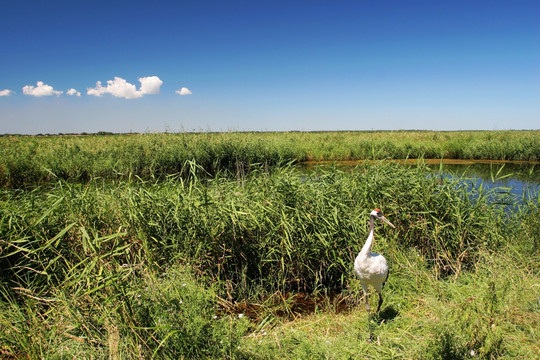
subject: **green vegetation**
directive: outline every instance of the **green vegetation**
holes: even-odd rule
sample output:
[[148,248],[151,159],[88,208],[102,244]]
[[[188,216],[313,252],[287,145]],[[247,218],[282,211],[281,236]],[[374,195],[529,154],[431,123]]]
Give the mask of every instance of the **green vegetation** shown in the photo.
[[242,344],[246,352],[256,354],[253,358],[266,359],[424,359],[538,359],[539,322],[538,259],[534,264],[524,263],[514,264],[519,258],[503,252],[496,255],[484,254],[474,271],[464,273],[458,278],[439,279],[425,268],[425,259],[418,258],[413,252],[394,258],[390,277],[385,289],[385,303],[381,312],[372,322],[373,340],[368,343],[369,334],[365,309],[361,304],[353,310],[345,312],[321,311],[289,321],[284,321],[267,332],[253,332]]
[[[127,171],[120,180],[111,169],[111,177],[82,181],[60,178],[57,167],[49,182],[36,184],[23,180],[25,188],[5,187],[0,191],[0,352],[6,358],[178,359],[183,358],[273,359],[360,358],[444,359],[449,358],[534,358],[538,354],[540,311],[539,262],[540,248],[540,202],[538,198],[519,203],[510,194],[467,187],[458,181],[433,175],[421,162],[414,168],[386,162],[368,162],[346,172],[335,168],[320,168],[307,173],[289,165],[268,169],[266,159],[249,160],[249,171],[219,171],[224,161],[211,172],[193,161],[184,162],[176,174],[140,177]],[[352,262],[367,236],[369,211],[379,206],[398,229],[377,226],[374,251],[384,253],[391,265],[382,311],[368,323],[360,289],[352,274]],[[131,137],[101,137],[106,141],[129,144]],[[144,141],[165,140],[170,135],[144,135]],[[33,143],[43,139],[15,138],[8,141]],[[109,151],[102,143],[95,151]],[[221,134],[201,134],[201,139]],[[44,140],[60,143],[57,138]]]
[[240,173],[248,171],[251,164],[258,163],[267,166],[291,162],[318,160],[396,159],[413,158],[441,158],[540,161],[540,131],[486,131],[470,132],[394,131],[390,132],[303,132],[281,133],[201,133],[67,136],[0,136],[0,185],[15,187],[46,181],[56,177],[64,179],[87,180],[94,177],[123,178],[129,175],[160,177],[185,171],[187,161],[194,161],[212,175],[224,170]]
[[[403,132],[261,133],[225,133],[118,135],[44,137],[0,136],[0,358],[177,359],[181,358],[274,359],[352,358],[453,359],[534,358],[539,353],[540,293],[540,198],[517,199],[502,189],[474,189],[458,179],[449,179],[432,172],[420,161],[413,167],[379,160],[411,157],[531,160],[540,160],[540,131],[480,132]],[[382,311],[368,321],[359,286],[353,277],[352,264],[367,235],[369,211],[380,207],[398,229],[377,226],[374,252],[383,252],[391,265]],[[330,166],[303,170],[291,164],[313,160],[348,160],[371,159],[347,172]]]

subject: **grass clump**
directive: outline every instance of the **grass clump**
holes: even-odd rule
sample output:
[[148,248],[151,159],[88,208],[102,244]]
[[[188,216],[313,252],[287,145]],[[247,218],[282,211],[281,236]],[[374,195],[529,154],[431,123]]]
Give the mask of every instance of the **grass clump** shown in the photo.
[[[53,289],[48,296],[38,297],[38,289],[27,289],[17,288],[13,294],[4,287],[1,302],[0,326],[3,330],[0,340],[0,349],[5,356],[32,358],[103,358],[122,359],[126,358],[157,359],[244,358],[238,350],[239,341],[249,325],[247,320],[225,314],[220,315],[214,290],[194,278],[186,266],[174,265],[164,273],[125,266],[113,273],[91,276],[87,274],[74,274],[69,280]],[[107,278],[103,283],[98,280],[102,277]]]
[[177,359],[181,357],[190,358],[238,358],[238,348],[241,336],[246,332],[249,323],[246,319],[219,313],[215,293],[212,289],[203,286],[183,267],[174,266],[168,269],[158,278],[145,277],[139,288],[135,293],[131,305],[135,328],[141,338],[149,339],[145,344],[149,350],[153,350],[151,357]]

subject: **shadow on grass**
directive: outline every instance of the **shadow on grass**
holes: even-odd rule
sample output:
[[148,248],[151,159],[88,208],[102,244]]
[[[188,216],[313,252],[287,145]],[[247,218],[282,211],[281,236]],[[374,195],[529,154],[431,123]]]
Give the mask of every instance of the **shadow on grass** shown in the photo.
[[396,309],[391,306],[389,306],[380,311],[376,314],[373,316],[373,320],[377,323],[381,324],[384,322],[388,322],[394,320],[399,314],[399,313]]
[[391,306],[385,308],[381,311],[373,315],[368,322],[368,331],[369,335],[367,340],[368,342],[379,341],[378,337],[375,332],[374,326],[376,328],[386,322],[394,320],[399,314],[399,312]]

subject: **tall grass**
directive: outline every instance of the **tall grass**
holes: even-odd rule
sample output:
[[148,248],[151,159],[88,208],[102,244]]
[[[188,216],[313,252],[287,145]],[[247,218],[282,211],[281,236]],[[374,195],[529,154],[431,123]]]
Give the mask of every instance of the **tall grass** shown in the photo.
[[159,177],[186,171],[186,161],[195,161],[209,173],[214,174],[224,170],[245,173],[254,162],[268,166],[295,161],[322,160],[399,159],[408,157],[540,161],[540,131],[491,131],[469,132],[396,131],[390,132],[252,133],[199,133],[126,135],[29,137],[13,136],[0,137],[0,185],[15,187],[55,178],[88,180],[93,177],[122,178],[129,174]]
[[[50,269],[55,276],[63,273],[54,267],[66,261],[80,261],[78,254],[96,251],[96,256],[118,258],[118,262],[133,262],[142,251],[152,262],[167,262],[177,259],[196,262],[199,271],[234,285],[235,294],[245,296],[252,284],[270,292],[278,290],[312,291],[320,287],[343,288],[350,263],[367,233],[367,215],[372,208],[383,208],[399,230],[390,232],[385,227],[378,230],[405,248],[417,248],[444,274],[459,272],[475,263],[479,249],[488,246],[495,248],[504,242],[507,235],[504,225],[509,216],[503,210],[487,203],[491,193],[471,189],[442,178],[430,178],[425,167],[408,168],[400,165],[383,163],[375,165],[362,165],[348,173],[335,169],[317,171],[307,175],[295,168],[282,168],[269,175],[262,170],[252,172],[246,182],[219,176],[207,179],[172,176],[163,181],[153,182],[134,178],[129,182],[114,183],[100,179],[84,184],[59,181],[46,190],[39,188],[29,192],[6,191],[3,210],[3,239],[14,239],[5,243],[13,254],[3,260],[34,270],[24,278],[40,278],[39,274]],[[44,256],[56,260],[47,262],[47,268],[35,269],[35,264],[41,264]],[[70,258],[60,261],[59,255]],[[192,164],[195,175],[197,165]]]
[[[450,297],[443,284],[452,284],[452,289],[476,280],[468,275],[490,268],[482,263],[511,248],[515,254],[504,259],[538,258],[538,200],[530,201],[509,212],[498,204],[514,200],[501,197],[498,202],[487,201],[502,194],[462,186],[458,181],[429,176],[425,166],[409,167],[383,162],[358,166],[349,173],[335,168],[323,168],[307,174],[294,167],[283,167],[268,173],[263,165],[254,166],[244,179],[221,175],[199,177],[200,166],[189,162],[186,176],[172,175],[158,181],[132,176],[125,181],[98,179],[83,183],[59,180],[24,190],[3,188],[0,197],[0,307],[0,350],[12,357],[47,358],[81,356],[89,358],[162,358],[199,357],[250,358],[255,350],[247,350],[241,337],[249,325],[252,332],[272,319],[272,310],[261,306],[260,324],[250,324],[220,306],[244,302],[263,304],[277,294],[335,292],[354,297],[353,260],[367,236],[369,211],[380,207],[398,229],[377,226],[374,251],[383,252],[391,264],[390,293],[397,294],[389,304],[400,304],[412,311],[415,303]],[[438,322],[444,329],[441,340],[460,355],[466,350],[485,351],[493,342],[493,355],[508,351],[498,342],[501,335],[480,324],[475,327],[464,321],[462,327],[467,335],[478,333],[478,347],[449,327],[449,322]],[[469,309],[471,319],[510,326],[508,317],[502,316],[509,283],[487,283],[485,271],[480,284],[487,287],[477,306]],[[452,319],[467,319],[459,309],[446,314],[443,306],[435,310],[423,307],[423,311]],[[441,353],[440,340],[426,336],[429,353]],[[463,292],[458,289],[460,306],[472,289]],[[407,304],[397,295],[408,292],[411,303]],[[326,350],[299,355],[306,358],[316,357]],[[280,358],[273,342],[268,353]],[[536,280],[538,268],[530,264],[531,274]]]

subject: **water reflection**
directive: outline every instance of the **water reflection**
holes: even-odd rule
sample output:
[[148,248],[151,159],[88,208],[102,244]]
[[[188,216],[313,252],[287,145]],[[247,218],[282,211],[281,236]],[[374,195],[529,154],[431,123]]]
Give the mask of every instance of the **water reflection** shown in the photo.
[[473,186],[478,187],[481,185],[488,190],[496,188],[501,192],[505,192],[520,197],[532,198],[538,196],[540,181],[540,166],[535,164],[509,163],[499,163],[450,164],[427,165],[435,171],[442,171],[442,173],[450,178],[473,179],[467,181]]
[[[467,185],[477,188],[481,186],[487,190],[497,188],[498,192],[511,194],[515,197],[522,198],[534,198],[538,197],[540,188],[540,163],[535,163],[516,161],[467,160],[443,159],[424,159],[420,160],[414,159],[409,159],[405,160],[388,160],[408,165],[415,166],[420,162],[424,163],[435,172],[441,172],[444,177],[462,179]],[[307,162],[303,164],[308,170],[316,166],[325,165],[334,166],[353,167],[364,162],[364,160],[360,161],[333,161]]]

